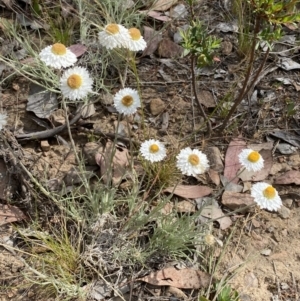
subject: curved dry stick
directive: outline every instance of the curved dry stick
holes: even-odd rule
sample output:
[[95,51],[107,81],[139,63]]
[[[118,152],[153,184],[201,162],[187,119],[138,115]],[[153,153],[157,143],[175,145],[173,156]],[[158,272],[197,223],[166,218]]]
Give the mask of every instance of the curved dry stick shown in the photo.
[[[38,132],[30,133],[25,134],[15,135],[16,139],[23,141],[29,140],[33,140],[46,139],[54,136],[58,134],[67,128],[67,124],[66,124],[47,130]],[[81,110],[80,110],[69,123],[71,125],[75,124],[81,117]]]

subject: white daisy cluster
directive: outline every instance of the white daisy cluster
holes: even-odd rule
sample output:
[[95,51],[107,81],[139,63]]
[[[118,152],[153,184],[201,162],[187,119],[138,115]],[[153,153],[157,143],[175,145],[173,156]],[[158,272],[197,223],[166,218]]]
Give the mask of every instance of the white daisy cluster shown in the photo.
[[[192,176],[196,176],[204,173],[209,167],[209,163],[206,155],[200,151],[196,149],[192,149],[188,147],[181,150],[177,157],[177,161],[176,165],[179,170],[185,175]],[[151,162],[158,162],[162,160],[166,157],[166,150],[163,144],[157,140],[151,139],[142,143],[140,148],[140,152],[143,157]]]
[[277,190],[271,185],[267,183],[261,182],[253,185],[251,191],[251,195],[260,208],[265,209],[272,211],[276,211],[281,207],[282,203],[280,196],[278,194]]
[[131,51],[141,51],[145,49],[147,45],[139,29],[135,28],[126,29],[125,27],[119,24],[112,23],[105,26],[103,31],[99,32],[98,37],[99,35],[99,41],[101,45],[109,50],[116,48],[125,48]]
[[[66,70],[63,74],[60,79],[60,87],[62,94],[64,97],[74,101],[79,100],[87,96],[92,90],[93,81],[88,72],[86,68],[76,66]],[[39,55],[41,61],[45,63],[45,65],[56,69],[67,68],[73,66],[77,62],[77,58],[75,54],[71,51],[64,45],[60,43],[55,43],[54,45],[48,46],[41,51]]]

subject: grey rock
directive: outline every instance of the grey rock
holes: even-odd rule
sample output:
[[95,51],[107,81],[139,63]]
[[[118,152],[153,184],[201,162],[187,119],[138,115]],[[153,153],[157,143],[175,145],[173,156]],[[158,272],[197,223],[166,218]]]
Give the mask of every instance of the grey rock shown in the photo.
[[283,205],[282,205],[278,211],[279,215],[281,218],[285,219],[289,218],[290,214],[290,209],[289,209]]

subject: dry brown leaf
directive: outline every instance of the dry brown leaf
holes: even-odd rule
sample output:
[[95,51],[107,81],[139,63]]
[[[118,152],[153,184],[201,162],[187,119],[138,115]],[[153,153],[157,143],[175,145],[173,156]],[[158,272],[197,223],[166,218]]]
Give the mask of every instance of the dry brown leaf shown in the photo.
[[143,29],[143,34],[144,38],[147,43],[147,47],[146,48],[143,52],[142,56],[145,56],[153,54],[157,49],[159,44],[162,39],[162,34],[159,32],[150,27],[144,26]]
[[163,38],[161,42],[159,43],[158,50],[157,52],[159,57],[166,58],[173,58],[180,57],[183,52],[183,47],[177,44],[170,39],[168,38]]
[[198,198],[209,195],[212,191],[212,189],[211,188],[206,186],[190,185],[178,185],[174,187],[169,187],[164,190],[164,192],[168,192],[180,196],[184,198],[189,198],[191,199]]
[[205,206],[201,211],[201,216],[215,220],[220,224],[220,228],[223,230],[231,226],[232,222],[230,218],[228,216],[224,216],[224,215],[223,211],[219,208],[213,205],[207,205],[209,206]]
[[[112,181],[112,184],[115,185],[119,184],[126,171],[126,168],[129,164],[129,159],[130,157],[127,149],[119,146],[115,146],[110,140],[106,145],[103,154],[97,153],[95,157],[96,162],[100,167],[100,173],[102,178],[105,183]],[[109,176],[112,174],[112,178]],[[112,168],[112,173],[110,171]]]
[[157,11],[152,10],[148,12],[147,11],[147,15],[157,20],[161,21],[166,22],[171,20],[171,18],[170,18],[162,13]]
[[[260,151],[260,155],[263,157],[264,161],[264,167],[260,171],[254,172],[249,171],[245,170],[239,175],[239,178],[243,181],[261,181],[265,179],[266,179],[270,172],[273,164],[273,160],[272,153],[271,149],[263,149],[261,150]],[[249,148],[255,149],[249,146]]]
[[199,100],[200,103],[204,105],[204,106],[208,108],[212,108],[216,107],[216,103],[212,93],[210,91],[204,90],[198,90],[197,92],[197,96]]
[[153,285],[162,286],[171,286],[179,288],[189,289],[193,289],[206,288],[210,284],[210,280],[211,276],[204,272],[197,270],[187,268],[183,269],[177,269],[173,267],[169,267],[159,271],[153,272],[146,276],[136,280],[143,281],[149,283]]
[[153,6],[151,8],[152,10],[165,11],[167,10],[178,2],[178,0],[156,0],[155,2],[154,0]]
[[22,220],[26,218],[26,217],[20,209],[16,207],[10,205],[6,205],[0,204],[0,226],[13,222]]
[[218,172],[212,169],[211,168],[208,172],[210,178],[214,184],[218,186],[220,183],[220,177]]
[[241,166],[238,156],[242,150],[246,148],[246,142],[240,138],[234,138],[230,143],[227,149],[226,155],[225,158],[225,163],[224,176],[230,181],[236,184],[239,180],[238,176],[237,178],[236,176]]
[[292,170],[291,170],[287,172],[275,179],[275,184],[293,184],[300,185],[300,171]]

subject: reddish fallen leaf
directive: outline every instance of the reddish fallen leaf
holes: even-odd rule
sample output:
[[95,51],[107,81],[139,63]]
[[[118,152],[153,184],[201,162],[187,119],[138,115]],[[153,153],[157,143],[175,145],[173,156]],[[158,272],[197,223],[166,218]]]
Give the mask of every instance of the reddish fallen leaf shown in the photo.
[[[273,165],[273,160],[272,153],[271,149],[263,149],[259,151],[264,160],[264,166],[261,170],[256,172],[252,172],[245,170],[239,175],[239,178],[243,181],[261,181],[265,179],[266,179],[270,172]],[[249,146],[249,148],[255,149]]]
[[81,56],[87,51],[87,47],[81,44],[75,44],[68,47],[70,51],[71,50],[76,56],[76,57],[80,57]]
[[230,181],[236,184],[239,180],[238,176],[237,178],[236,176],[241,166],[238,156],[242,150],[246,148],[246,142],[240,138],[234,138],[230,143],[227,149],[226,155],[225,158],[225,163],[224,176]]
[[188,198],[193,199],[202,197],[211,194],[212,190],[210,187],[194,185],[178,185],[174,187],[169,187],[164,190],[164,192],[168,192],[180,196],[184,198]]
[[216,62],[221,62],[221,59],[218,57],[213,57],[213,61]]
[[287,172],[275,179],[275,184],[293,184],[300,185],[300,171],[292,170],[291,170]]
[[177,269],[173,267],[169,267],[171,268],[166,268],[159,271],[153,272],[146,276],[136,280],[143,281],[149,283],[153,285],[162,286],[171,286],[179,288],[190,289],[194,289],[205,288],[209,286],[211,277],[209,274],[201,271],[187,268],[183,269]]
[[0,204],[0,226],[13,222],[22,220],[26,218],[26,217],[20,209],[16,207],[10,205],[6,205]]

